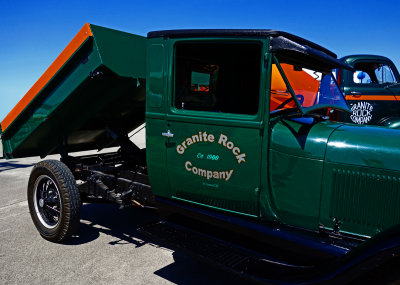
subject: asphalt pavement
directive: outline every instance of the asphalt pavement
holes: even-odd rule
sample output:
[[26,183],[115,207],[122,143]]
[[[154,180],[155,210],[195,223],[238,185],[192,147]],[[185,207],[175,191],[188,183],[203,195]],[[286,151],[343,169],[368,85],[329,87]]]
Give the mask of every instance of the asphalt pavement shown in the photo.
[[[164,247],[143,236],[137,229],[143,224],[157,220],[157,215],[152,212],[134,208],[119,210],[117,205],[109,204],[83,204],[81,222],[78,234],[66,243],[60,244],[50,242],[43,239],[38,233],[31,219],[26,198],[26,189],[30,172],[34,164],[41,160],[36,157],[30,158],[8,160],[0,159],[0,284],[240,284],[245,282],[233,275],[197,261],[188,256]],[[59,159],[59,156],[50,156],[45,159]]]

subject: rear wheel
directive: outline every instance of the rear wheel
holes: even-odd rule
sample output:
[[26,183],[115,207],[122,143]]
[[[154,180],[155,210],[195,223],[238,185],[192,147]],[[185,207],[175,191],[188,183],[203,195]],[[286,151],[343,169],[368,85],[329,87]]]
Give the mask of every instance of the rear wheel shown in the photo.
[[65,240],[75,233],[78,228],[80,221],[81,201],[79,192],[73,175],[66,165],[59,161],[53,160],[48,160],[37,163],[34,167],[29,178],[28,189],[28,203],[32,219],[40,234],[46,239],[55,242],[60,242]]

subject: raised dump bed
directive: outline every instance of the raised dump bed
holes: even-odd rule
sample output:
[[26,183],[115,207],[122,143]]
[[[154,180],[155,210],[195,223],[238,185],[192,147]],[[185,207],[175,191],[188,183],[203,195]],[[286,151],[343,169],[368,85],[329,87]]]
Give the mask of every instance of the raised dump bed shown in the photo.
[[104,148],[113,144],[113,140],[107,130],[111,130],[115,133],[127,134],[145,121],[145,83],[146,61],[146,38],[131,34],[89,24],[86,24],[40,78],[1,123],[2,136],[4,153],[7,158],[34,156],[38,155],[42,157],[52,153],[80,151]]

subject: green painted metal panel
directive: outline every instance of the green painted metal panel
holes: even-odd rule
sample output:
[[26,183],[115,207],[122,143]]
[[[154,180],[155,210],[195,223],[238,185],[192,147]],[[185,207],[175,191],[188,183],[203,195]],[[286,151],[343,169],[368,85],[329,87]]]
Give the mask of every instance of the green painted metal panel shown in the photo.
[[271,194],[270,195],[271,203],[278,220],[288,224],[315,230],[318,229],[322,175],[324,161],[327,142],[330,135],[340,124],[328,122],[323,122],[316,124],[308,124],[290,120],[275,119],[271,121],[269,169],[269,182]]
[[290,154],[290,155],[315,159],[323,160],[325,156],[326,147],[329,137],[334,130],[342,125],[341,123],[335,123],[327,121],[316,124],[314,123],[303,123],[292,120],[283,120],[279,118],[276,120],[271,120],[272,131],[271,134],[271,149],[284,153]]
[[[151,82],[147,90],[147,97],[146,118],[148,131],[147,144],[147,156],[149,175],[153,191],[158,195],[217,209],[255,217],[259,215],[259,201],[262,132],[263,124],[262,120],[265,97],[265,80],[261,80],[259,112],[255,115],[232,114],[213,112],[202,112],[176,109],[173,105],[174,99],[173,93],[174,79],[174,47],[177,42],[197,42],[197,38],[187,38],[178,40],[161,38],[153,38],[148,41],[148,59],[147,82]],[[177,147],[188,139],[197,139],[204,135],[214,139],[195,143],[182,154],[177,151]],[[266,50],[265,43],[257,39],[223,39],[232,42],[257,42]],[[232,153],[234,148],[242,154],[246,161],[239,161],[236,154]],[[202,38],[201,42],[217,42],[222,39],[208,38]],[[161,135],[169,130],[174,134],[173,138],[166,138]],[[261,75],[265,78],[264,62],[260,59]],[[230,149],[220,141],[221,137],[229,144]],[[167,160],[164,166],[164,154]]]
[[168,48],[165,39],[156,38],[154,39],[148,39],[147,49],[146,98],[146,154],[149,177],[153,193],[160,196],[167,197],[172,197],[169,185],[166,158],[166,145],[165,138],[161,134],[167,129],[166,114],[165,112],[168,92],[167,78],[168,62],[168,56],[167,52]]
[[152,187],[152,192],[156,195],[167,197],[171,197],[172,195],[169,185],[169,181],[168,177],[166,155],[166,143],[165,138],[160,134],[167,129],[167,124],[165,120],[162,116],[153,116],[147,113],[146,122],[146,155],[149,179],[149,181]]
[[[232,113],[199,111],[175,108],[174,83],[175,68],[174,64],[175,48],[179,44],[193,44],[200,40],[195,38],[187,38],[176,40],[169,40],[169,64],[168,91],[167,114],[168,129],[175,135],[167,141],[167,163],[170,188],[174,199],[180,200],[216,209],[254,217],[260,217],[259,199],[260,191],[260,181],[262,130],[264,126],[262,122],[265,90],[264,69],[264,63],[260,57],[260,79],[258,112],[254,115],[236,114]],[[224,44],[257,44],[263,52],[266,48],[265,40],[244,38],[236,39],[223,38]],[[223,39],[217,38],[201,38],[201,44],[215,44]]]
[[147,78],[148,85],[147,88],[147,107],[151,112],[151,108],[158,108],[162,107],[163,99],[165,100],[165,91],[164,87],[166,68],[166,62],[165,44],[161,43],[156,39],[148,40],[148,62],[147,71],[148,69]]
[[43,157],[51,153],[56,153],[62,148],[66,151],[79,151],[91,149],[99,149],[111,145],[112,141],[105,132],[105,127],[110,126],[127,133],[145,121],[145,78],[146,38],[92,25],[93,37],[88,38],[54,76],[3,134],[4,150],[7,158],[39,155]]
[[270,170],[272,205],[279,220],[284,223],[308,229],[317,230],[319,221],[320,198],[323,166],[323,160],[310,159],[291,155],[274,150],[270,150]]
[[326,161],[335,163],[362,166],[367,167],[400,171],[400,165],[399,161],[400,153],[399,145],[400,137],[400,132],[382,127],[363,126],[355,125],[343,125],[336,130],[331,136],[328,143],[326,154]]
[[122,77],[142,78],[144,79],[146,75],[146,40],[144,37],[124,32],[98,26],[94,25],[90,25],[103,65],[107,66],[112,71]]
[[167,162],[170,187],[175,197],[220,209],[257,216],[259,215],[258,200],[260,181],[260,175],[259,171],[261,160],[260,161],[261,142],[260,129],[225,126],[222,121],[219,125],[209,124],[205,118],[202,124],[192,124],[192,118],[188,116],[186,121],[176,121],[168,118],[168,128],[175,136],[167,141]]
[[324,170],[324,178],[322,190],[321,207],[321,224],[328,229],[333,229],[335,225],[334,218],[340,222],[339,230],[342,232],[365,236],[373,236],[382,231],[400,223],[400,172],[359,166],[334,163],[326,163]]
[[[34,155],[40,155],[40,145],[29,143],[29,141],[34,132],[45,122],[46,122],[51,115],[74,90],[84,82],[88,74],[98,66],[97,62],[100,60],[98,53],[92,51],[88,53],[92,60],[87,62],[86,64],[81,63],[77,63],[73,74],[69,74],[60,84],[53,88],[53,92],[46,96],[42,95],[36,99],[31,105],[30,109],[26,110],[20,115],[24,117],[24,120],[20,119],[18,120],[19,125],[14,125],[7,130],[4,135],[5,140],[9,142],[9,144],[6,148],[5,153],[12,153],[12,157],[29,156],[29,154],[24,154],[32,148],[36,148],[37,152]],[[38,137],[38,133],[35,133],[34,137]],[[33,108],[32,104],[38,105]],[[87,46],[91,43],[87,42]]]
[[270,100],[269,100],[271,89],[271,83],[272,55],[269,51],[270,43],[270,39],[267,37],[263,52],[264,56],[264,68],[262,70],[261,77],[266,79],[261,81],[261,90],[264,90],[265,96],[261,96],[266,100],[262,100],[263,119],[263,135],[261,157],[261,165],[260,169],[261,177],[261,182],[259,206],[261,218],[262,220],[271,221],[277,220],[277,215],[272,207],[272,196],[270,184],[269,163],[269,159],[270,155],[269,148],[271,142],[270,137],[271,128],[269,124],[269,120]]
[[340,231],[363,236],[371,236],[400,222],[400,214],[398,207],[400,196],[400,170],[398,160],[399,155],[398,144],[400,133],[386,128],[349,125],[326,121],[311,125],[289,120],[279,120],[272,123],[269,166],[270,182],[270,202],[277,219],[285,223],[309,229],[317,230],[320,224],[327,229],[333,230],[335,225],[334,218],[340,222]]

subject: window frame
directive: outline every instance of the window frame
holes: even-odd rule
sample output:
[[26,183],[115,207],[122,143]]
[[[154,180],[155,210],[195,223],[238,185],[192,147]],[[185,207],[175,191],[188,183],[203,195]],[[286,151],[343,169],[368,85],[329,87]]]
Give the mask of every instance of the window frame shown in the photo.
[[[169,100],[168,105],[169,113],[173,115],[210,118],[221,119],[227,119],[251,121],[261,121],[264,115],[265,98],[266,90],[266,66],[267,64],[264,59],[267,51],[267,38],[220,38],[189,38],[185,39],[171,39],[171,55],[170,69],[172,76],[170,77]],[[186,44],[201,44],[255,44],[259,45],[260,49],[259,68],[260,68],[259,77],[258,104],[257,113],[253,114],[226,113],[220,112],[215,112],[204,110],[177,109],[175,105],[176,95],[176,88],[175,84],[176,76],[176,49],[177,45]]]
[[[392,83],[355,83],[353,77],[355,72],[347,71],[347,80],[348,84],[345,84],[349,87],[353,87],[354,88],[358,87],[369,88],[380,88],[387,85]],[[373,63],[375,62],[384,64],[390,67],[391,70],[395,80],[400,83],[400,79],[399,76],[396,71],[397,70],[394,65],[390,62],[384,60],[374,59],[363,59],[361,60],[357,60],[352,63],[353,67],[354,66],[358,63],[366,63],[370,62]]]
[[[303,107],[297,97],[291,84],[290,83],[289,79],[286,75],[277,56],[274,54],[272,57],[271,63],[270,80],[270,87],[272,83],[272,64],[276,64],[278,70],[288,90],[287,90],[291,95],[297,107],[288,109],[293,111],[297,109],[299,114],[304,115],[309,114],[309,113],[320,109],[329,108],[334,108],[343,111],[348,112],[350,111],[350,107],[343,93],[340,89],[341,88],[331,70],[330,74],[332,75],[331,79],[335,81],[337,87],[344,101],[347,105],[347,109],[339,106],[335,106],[327,104],[319,104],[309,107]],[[270,117],[275,117],[282,113],[283,109],[282,110],[272,111],[268,110],[270,113]],[[269,92],[271,93],[271,88],[270,88]]]
[[[288,93],[291,95],[297,107],[295,108],[290,108],[292,109],[296,109],[298,110],[300,114],[304,115],[305,113],[293,89],[285,73],[282,68],[278,59],[275,53],[272,57],[271,64],[271,71],[269,76],[270,78],[269,83],[270,81],[270,89],[269,100],[271,100],[271,96],[272,72],[272,65],[275,64],[278,70],[280,75],[284,82],[287,88]],[[278,115],[283,109],[281,110],[276,110],[272,111],[268,110],[270,114],[271,117],[274,117]]]

